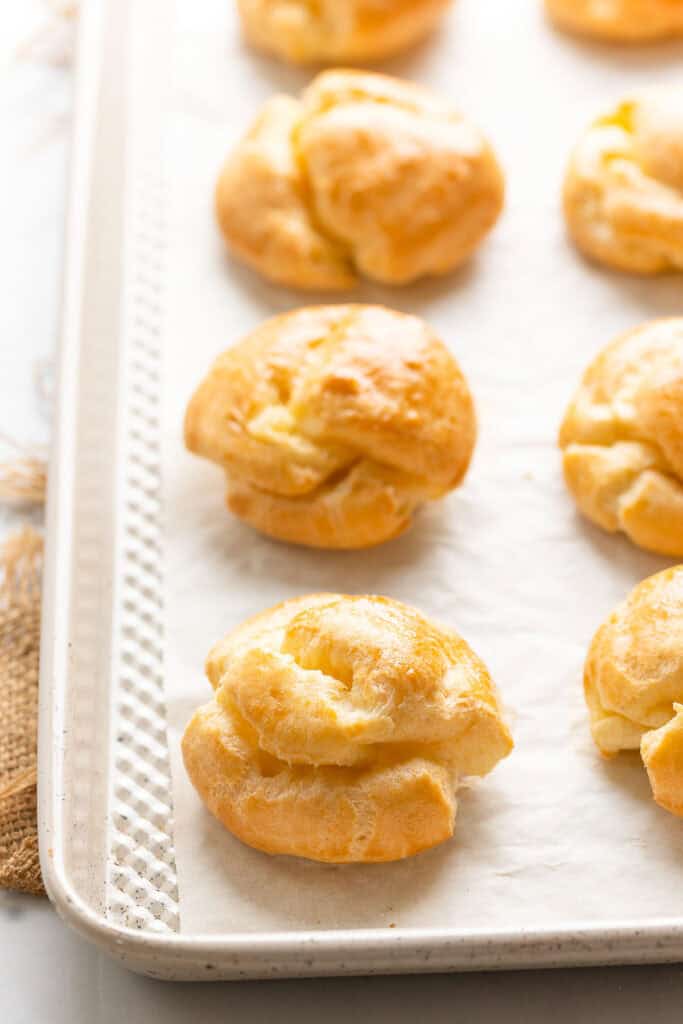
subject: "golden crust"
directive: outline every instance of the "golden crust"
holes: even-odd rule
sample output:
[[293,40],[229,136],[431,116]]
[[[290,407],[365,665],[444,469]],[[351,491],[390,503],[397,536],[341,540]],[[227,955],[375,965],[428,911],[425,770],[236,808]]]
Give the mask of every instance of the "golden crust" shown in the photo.
[[590,715],[592,736],[604,756],[612,756],[621,750],[640,749],[658,803],[677,814],[683,814],[683,719],[680,704],[683,699],[683,565],[659,573],[641,582],[598,630],[589,649],[584,672],[584,691]]
[[360,71],[328,71],[316,77],[299,100],[278,96],[270,100],[222,169],[216,189],[216,212],[219,226],[234,255],[269,279],[293,287],[322,290],[351,288],[358,273],[386,283],[403,284],[424,276],[450,272],[468,259],[498,218],[503,203],[504,181],[493,151],[479,130],[423,88],[400,80]]
[[649,550],[675,557],[683,557],[683,317],[650,322],[617,338],[590,364],[566,413],[559,436],[566,482],[583,514],[607,531],[624,531],[634,543]]
[[645,734],[641,744],[641,752],[656,802],[665,809],[679,817],[683,817],[683,704],[674,704],[676,714],[666,725]]
[[286,60],[298,63],[377,60],[390,56],[415,44],[432,31],[452,0],[344,0],[326,0],[313,4],[308,0],[238,0],[238,7],[246,37],[252,45]]
[[187,448],[223,466],[228,476],[228,505],[235,514],[271,537],[316,547],[355,548],[381,543],[407,529],[418,506],[457,487],[467,469],[476,439],[476,419],[468,385],[452,355],[422,320],[380,307],[349,305],[304,308],[269,320],[240,343],[221,355],[190,401],[184,422]]
[[683,90],[680,86],[651,92],[626,100],[591,126],[581,139],[571,155],[564,182],[564,212],[570,235],[585,255],[596,261],[624,271],[645,274],[683,270]]
[[546,0],[547,10],[558,26],[569,31],[606,40],[625,42],[636,42],[675,37],[683,35],[683,0]]
[[356,275],[342,246],[319,230],[311,216],[306,185],[291,139],[300,118],[300,103],[285,96],[276,96],[269,100],[245,137],[223,167],[217,186],[215,200],[218,223],[235,256],[273,281],[284,284],[298,284],[316,290],[345,289],[354,285]]
[[487,774],[513,747],[501,714],[497,693],[484,665],[457,634],[434,625],[412,608],[386,598],[317,594],[290,600],[245,622],[210,651],[206,672],[215,691],[214,699],[194,713],[181,743],[188,775],[210,811],[244,842],[270,853],[285,853],[322,861],[351,862],[387,861],[408,857],[453,835],[457,785],[462,776]]

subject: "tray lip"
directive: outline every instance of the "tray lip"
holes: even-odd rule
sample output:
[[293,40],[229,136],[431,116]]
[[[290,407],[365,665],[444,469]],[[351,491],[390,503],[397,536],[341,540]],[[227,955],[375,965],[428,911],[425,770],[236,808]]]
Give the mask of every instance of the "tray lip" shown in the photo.
[[61,917],[83,935],[131,968],[166,977],[200,977],[209,980],[223,976],[248,977],[490,968],[530,968],[602,963],[683,961],[683,916],[642,923],[626,919],[608,924],[571,924],[510,929],[472,929],[374,928],[183,935],[138,931],[113,923],[83,899],[70,882],[61,855],[54,800],[61,741],[52,742],[62,711],[60,684],[67,669],[63,610],[73,541],[68,530],[59,529],[68,519],[72,504],[70,454],[75,443],[74,403],[69,400],[76,386],[86,238],[90,170],[94,144],[98,88],[103,56],[101,33],[108,5],[120,0],[88,0],[79,20],[74,126],[70,168],[56,410],[47,505],[40,682],[39,735],[52,741],[38,741],[38,813],[41,868],[46,888]]
[[64,877],[59,877],[51,842],[56,833],[53,800],[58,762],[58,734],[54,727],[61,710],[58,686],[61,670],[57,659],[64,659],[64,597],[68,566],[72,551],[71,534],[59,528],[68,520],[73,504],[72,475],[69,454],[75,439],[74,395],[76,391],[80,312],[83,294],[83,270],[87,229],[86,203],[82,198],[88,195],[95,112],[101,53],[97,38],[104,14],[103,0],[90,0],[81,10],[77,30],[77,61],[74,91],[74,114],[69,161],[60,329],[56,364],[55,411],[49,466],[46,506],[41,628],[38,731],[38,828],[41,871],[48,895],[55,903],[71,901]]
[[[536,926],[520,929],[456,929],[383,928],[280,932],[226,933],[220,936],[211,933],[186,936],[181,933],[161,934],[142,932],[114,924],[87,904],[73,889],[58,861],[51,860],[48,891],[61,916],[83,934],[115,955],[127,957],[157,960],[161,963],[212,961],[210,967],[220,967],[221,961],[237,968],[242,960],[262,959],[269,964],[290,954],[294,959],[303,954],[335,953],[341,967],[350,968],[369,959],[383,964],[426,965],[436,953],[452,953],[454,964],[470,963],[478,969],[485,967],[509,967],[504,947],[516,948],[520,955],[537,947],[547,946],[547,953],[533,958],[526,966],[530,967],[560,965],[564,962],[563,951],[573,954],[569,946],[576,946],[577,964],[604,961],[621,963],[619,947],[629,938],[642,962],[674,961],[683,958],[683,921],[673,918],[646,925],[626,919],[607,925],[569,924],[563,928]],[[652,945],[652,958],[639,952],[644,945]],[[385,955],[392,949],[401,954],[394,957]]]

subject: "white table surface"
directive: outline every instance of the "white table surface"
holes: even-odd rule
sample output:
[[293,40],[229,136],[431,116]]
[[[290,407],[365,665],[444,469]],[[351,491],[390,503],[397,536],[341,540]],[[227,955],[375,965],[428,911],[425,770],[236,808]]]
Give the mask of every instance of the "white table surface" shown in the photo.
[[[129,974],[62,925],[46,900],[0,892],[0,1023],[24,1024],[108,1024],[121,1021],[170,1024],[191,1019],[207,1024],[226,1021],[337,1022],[351,1019],[400,1022],[416,1020],[519,1024],[547,1024],[551,1016],[557,1024],[673,1024],[683,1018],[683,966],[361,979],[196,985],[164,984]],[[4,0],[0,6],[0,276],[0,434],[40,445],[49,438],[49,412],[35,385],[36,370],[54,350],[59,299],[65,169],[69,141],[70,71],[56,62],[69,33],[57,33],[33,48],[43,58],[38,61],[16,60],[15,49],[46,21],[46,4],[40,0]],[[15,512],[0,511],[0,530],[4,531],[20,519]]]

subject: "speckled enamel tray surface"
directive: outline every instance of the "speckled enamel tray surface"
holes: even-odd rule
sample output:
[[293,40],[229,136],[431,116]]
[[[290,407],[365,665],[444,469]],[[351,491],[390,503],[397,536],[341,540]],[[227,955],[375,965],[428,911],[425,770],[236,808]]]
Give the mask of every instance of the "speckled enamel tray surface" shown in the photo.
[[[636,554],[624,543],[584,533],[561,494],[551,436],[560,401],[601,335],[600,321],[612,314],[600,296],[627,284],[590,275],[564,247],[558,213],[541,199],[526,251],[532,260],[546,230],[568,273],[557,348],[594,331],[580,352],[555,366],[567,379],[556,388],[550,371],[547,388],[535,378],[545,448],[514,404],[501,412],[503,427],[488,429],[502,372],[494,353],[488,364],[480,353],[499,344],[510,364],[508,390],[524,391],[523,358],[533,367],[555,341],[538,339],[548,326],[523,297],[517,311],[503,286],[499,294],[512,330],[528,330],[529,342],[505,346],[496,310],[484,290],[511,254],[504,227],[478,265],[449,282],[399,294],[366,287],[358,296],[420,312],[444,331],[459,316],[458,336],[481,337],[479,356],[460,343],[458,354],[474,372],[485,428],[470,490],[426,516],[402,547],[352,561],[331,557],[329,563],[257,539],[222,519],[220,481],[171,449],[171,474],[163,455],[163,380],[197,379],[211,354],[254,323],[242,294],[265,315],[300,301],[235,269],[230,293],[218,243],[194,188],[190,218],[206,218],[207,245],[197,247],[197,303],[214,311],[195,363],[177,361],[179,326],[169,327],[167,250],[185,214],[168,221],[168,104],[174,50],[168,0],[88,0],[82,20],[56,439],[50,481],[41,689],[39,800],[41,859],[50,896],[65,919],[132,969],[165,978],[203,979],[498,968],[678,960],[683,957],[680,831],[650,804],[636,765],[599,775],[585,729],[577,683],[582,651],[598,612],[659,563]],[[287,589],[301,570],[300,588],[369,589],[376,573],[377,587],[443,615],[458,600],[463,614],[452,617],[491,666],[517,716],[518,752],[465,805],[455,842],[465,849],[455,872],[453,847],[374,874],[289,866],[274,880],[272,862],[214,828],[176,769],[178,724],[187,707],[206,698],[199,668],[208,638]],[[481,525],[478,487],[510,515],[521,502],[524,520],[543,533],[545,488],[566,517],[557,530],[577,535],[595,563],[595,602],[563,640],[562,616],[583,614],[575,591],[584,569],[567,570],[559,591],[541,592],[558,568],[535,571],[533,555],[513,551],[499,523],[511,562],[461,540]],[[263,90],[248,104],[223,95],[218,103],[211,80],[192,96],[180,70],[176,98],[187,134],[210,180],[217,154],[227,145],[223,113],[235,104],[234,137],[259,99],[274,87],[298,87],[305,77],[254,57],[263,72]],[[182,567],[174,535],[192,530],[197,507],[214,532],[197,545],[207,550],[225,530],[226,591],[233,591],[223,619],[194,595],[195,611],[185,619],[177,579]],[[679,284],[635,284],[624,300],[623,325],[680,308]],[[563,41],[532,23],[556,54],[539,52],[539,69],[553,69],[555,59],[616,62],[615,52]],[[184,54],[222,37],[213,2],[203,7]],[[458,547],[482,571],[459,591],[440,566]],[[249,917],[248,896],[223,904],[244,870],[244,892],[270,892],[269,915]],[[612,799],[626,801],[630,842],[605,835]],[[509,490],[529,478],[527,453],[541,452],[540,487],[508,502]],[[192,858],[200,871],[216,872],[215,912],[205,914],[208,881],[201,894],[193,887]],[[629,903],[627,883],[647,888],[648,864],[658,880],[651,913],[646,896]],[[529,608],[547,606],[559,617],[558,631],[524,620]],[[492,48],[509,48],[508,28],[497,28],[497,2],[489,2]],[[553,836],[567,832],[566,846],[522,838],[533,822]],[[168,685],[190,666],[198,667],[179,704]],[[543,127],[513,109],[524,146]],[[431,59],[424,47],[414,63],[391,68],[421,78]],[[574,821],[587,845],[584,869],[572,860]],[[497,447],[507,445],[494,469],[501,481],[478,482]],[[414,906],[394,912],[392,891],[414,890]],[[217,270],[201,296],[204,249]],[[563,157],[576,125],[560,133],[549,132]],[[222,338],[213,329],[221,311],[236,318]],[[441,589],[419,592],[426,564]],[[552,703],[557,688],[571,695],[565,732],[563,703]],[[544,675],[534,676],[539,657],[553,675],[543,700]],[[521,198],[512,188],[509,217],[514,226]],[[448,82],[449,59],[443,56],[434,78]],[[270,582],[261,598],[254,581],[259,569]],[[461,516],[461,533],[454,541],[448,516]],[[644,74],[637,58],[625,57],[623,67]],[[478,107],[476,82],[462,104]],[[504,164],[513,149],[501,126]],[[534,756],[534,738],[546,734],[546,748]],[[386,903],[375,914],[371,896],[376,889]],[[186,397],[180,390],[173,396],[174,418]],[[618,877],[610,882],[610,840]],[[315,920],[306,902],[321,900]],[[188,562],[187,588],[198,586]],[[575,762],[561,762],[564,742]],[[516,557],[522,583],[510,576]],[[526,0],[523,17],[536,18]],[[564,903],[554,893],[570,887]]]

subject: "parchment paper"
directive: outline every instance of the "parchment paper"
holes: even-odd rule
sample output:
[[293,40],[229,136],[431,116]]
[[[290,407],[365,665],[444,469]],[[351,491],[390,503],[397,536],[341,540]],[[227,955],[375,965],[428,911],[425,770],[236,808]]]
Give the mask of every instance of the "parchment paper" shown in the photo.
[[[182,415],[191,392],[217,354],[271,314],[327,298],[272,287],[228,259],[212,217],[213,186],[223,157],[272,91],[298,91],[311,76],[246,50],[229,0],[181,0],[166,135],[170,205],[164,398],[167,687],[174,776],[175,836],[183,932],[211,932],[390,926],[483,928],[653,920],[682,913],[683,826],[652,802],[644,770],[636,754],[602,762],[591,743],[581,691],[582,664],[591,636],[604,617],[636,582],[668,564],[592,527],[578,517],[562,482],[555,437],[562,412],[587,361],[615,334],[652,317],[683,313],[681,279],[634,279],[586,265],[565,240],[558,197],[568,149],[590,118],[632,86],[668,80],[681,68],[682,45],[619,49],[580,42],[555,32],[544,20],[540,0],[459,0],[440,33],[409,55],[380,68],[438,88],[488,131],[508,175],[507,208],[497,228],[468,268],[440,281],[394,291],[368,285],[330,301],[376,301],[424,316],[438,329],[467,374],[479,407],[480,435],[474,463],[461,490],[425,511],[405,537],[370,551],[335,555],[273,543],[228,516],[221,471],[185,453],[181,440]],[[186,778],[178,750],[183,728],[194,707],[210,698],[202,664],[210,645],[242,619],[286,597],[322,589],[386,594],[409,602],[457,629],[486,661],[509,706],[517,750],[486,779],[461,792],[454,840],[428,853],[395,865],[338,867],[265,856],[240,844],[209,816]]]

